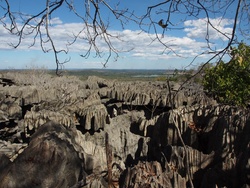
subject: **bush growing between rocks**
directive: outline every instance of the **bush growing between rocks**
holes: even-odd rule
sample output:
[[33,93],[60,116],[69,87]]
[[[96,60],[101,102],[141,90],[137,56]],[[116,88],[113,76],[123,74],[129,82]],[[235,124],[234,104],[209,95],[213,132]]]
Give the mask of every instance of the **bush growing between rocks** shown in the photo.
[[205,90],[207,90],[208,94],[213,96],[218,102],[228,104],[244,106],[248,105],[250,101],[250,46],[249,46],[241,42],[237,48],[231,48],[230,54],[232,59],[227,63],[220,61],[217,66],[206,68],[203,80],[203,85]]

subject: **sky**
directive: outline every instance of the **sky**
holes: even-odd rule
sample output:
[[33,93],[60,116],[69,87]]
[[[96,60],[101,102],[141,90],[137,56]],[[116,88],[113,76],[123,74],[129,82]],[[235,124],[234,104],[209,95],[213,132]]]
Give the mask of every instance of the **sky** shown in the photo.
[[[163,29],[156,24],[156,31],[161,41],[154,40],[156,35],[154,29],[148,29],[147,25],[143,26],[145,31],[140,28],[137,23],[131,22],[125,24],[123,29],[107,8],[100,7],[100,11],[104,20],[109,20],[109,25],[108,32],[114,35],[119,35],[121,40],[112,39],[113,46],[121,51],[116,62],[111,58],[106,67],[110,69],[182,69],[195,68],[208,59],[209,55],[203,55],[198,58],[190,65],[194,57],[207,50],[206,48],[207,44],[205,39],[207,29],[205,15],[199,18],[191,17],[184,20],[182,15],[178,15],[170,18],[174,26],[168,28],[162,35]],[[33,41],[33,36],[26,36],[18,48],[14,48],[8,44],[17,44],[18,40],[16,36],[10,35],[8,31],[4,29],[2,24],[0,24],[0,69],[14,69],[41,68],[56,69],[54,55],[52,52],[44,53],[40,47],[39,40],[37,40],[35,45],[30,47]],[[63,6],[51,16],[51,20],[50,33],[58,49],[65,49],[68,42],[72,41],[73,34],[77,34],[83,27],[82,21],[69,11],[67,7]],[[64,69],[74,69],[103,68],[104,58],[94,58],[95,54],[93,51],[87,59],[80,56],[88,50],[89,44],[83,40],[79,40],[70,46],[68,54],[60,54],[58,58],[62,61],[70,57],[70,61],[64,65]],[[20,11],[29,14],[34,14],[45,7],[45,1],[37,0],[9,0],[13,11]],[[229,14],[222,18],[221,15],[213,15],[210,21],[220,30],[230,36],[233,21]],[[123,2],[118,6],[123,7],[128,7],[136,12],[137,15],[142,15],[146,13],[148,5],[153,2],[149,0],[141,1],[136,1],[128,0]],[[227,40],[223,35],[219,34],[213,29],[209,28],[210,39],[215,43],[209,44],[215,49],[219,49],[227,44]],[[83,1],[75,1],[74,7],[84,15]],[[152,21],[157,23],[163,16],[158,12],[154,14],[152,10]],[[107,52],[108,48],[102,40],[96,42],[103,52]],[[171,52],[163,46],[161,42],[166,43],[175,53]],[[113,8],[115,1],[107,1]],[[0,8],[0,16],[2,17],[4,10]],[[8,24],[8,20],[1,20]],[[148,19],[144,21],[148,24]],[[3,0],[0,4],[3,5]],[[21,24],[21,19],[18,24]]]

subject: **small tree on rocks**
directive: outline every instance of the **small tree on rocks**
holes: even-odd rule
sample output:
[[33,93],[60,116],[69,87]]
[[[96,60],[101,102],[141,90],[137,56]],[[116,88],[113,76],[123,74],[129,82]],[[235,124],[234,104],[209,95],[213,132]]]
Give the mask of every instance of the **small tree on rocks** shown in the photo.
[[217,101],[222,103],[234,105],[247,106],[250,102],[250,47],[243,43],[240,43],[237,48],[230,48],[230,54],[231,58],[229,62],[227,63],[220,61],[216,67],[210,67],[206,69],[203,81],[204,89],[206,89],[208,93],[214,97]]

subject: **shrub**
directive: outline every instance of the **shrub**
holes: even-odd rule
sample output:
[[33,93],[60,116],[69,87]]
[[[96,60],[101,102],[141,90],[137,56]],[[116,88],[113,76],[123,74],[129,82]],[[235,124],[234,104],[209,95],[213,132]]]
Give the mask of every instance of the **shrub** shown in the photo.
[[237,48],[231,48],[230,53],[231,59],[227,64],[222,61],[217,64],[217,66],[209,67],[205,70],[205,74],[203,80],[203,85],[205,90],[207,90],[208,94],[212,95],[218,102],[235,105],[246,106],[249,104],[250,100],[250,47],[241,42]]

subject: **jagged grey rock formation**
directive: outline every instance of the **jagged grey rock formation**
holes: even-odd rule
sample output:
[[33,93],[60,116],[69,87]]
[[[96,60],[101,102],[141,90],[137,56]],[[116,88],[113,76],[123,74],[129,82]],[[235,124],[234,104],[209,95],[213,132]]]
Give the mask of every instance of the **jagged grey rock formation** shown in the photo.
[[49,122],[44,125],[33,135],[28,147],[11,163],[7,164],[4,169],[0,172],[0,177],[1,187],[11,188],[12,187],[69,187],[74,185],[81,179],[85,178],[84,166],[82,160],[85,159],[80,159],[77,152],[74,147],[74,135],[70,128],[68,129],[61,125],[57,124],[53,122]]
[[123,181],[121,183],[121,187],[123,188],[132,187],[136,188],[143,187],[147,188],[166,187],[172,188],[179,187],[186,187],[186,182],[185,178],[181,177],[178,173],[173,170],[163,170],[161,165],[157,161],[154,161],[150,162],[140,162],[136,165],[134,167],[130,167],[123,173],[125,173],[125,177]]
[[23,143],[12,143],[8,141],[9,142],[5,141],[1,141],[0,139],[0,150],[2,154],[3,152],[5,156],[9,158],[10,161],[14,161],[19,154],[23,152],[23,151],[27,146],[29,144]]
[[[39,187],[85,187],[91,188],[108,186],[108,174],[112,174],[111,181],[115,187],[138,187],[146,186],[155,187],[188,187],[192,184],[196,187],[241,187],[249,185],[250,153],[250,114],[248,109],[242,109],[230,106],[218,105],[214,100],[207,97],[199,87],[193,84],[182,86],[170,83],[171,89],[166,82],[143,82],[135,81],[131,82],[111,81],[96,77],[89,77],[87,81],[82,81],[75,77],[53,77],[41,71],[37,73],[17,73],[10,72],[0,74],[0,181],[7,187],[26,187],[35,184]],[[107,169],[106,137],[107,133],[109,137],[108,144],[112,151],[111,172]],[[29,171],[32,175],[27,178],[22,175]],[[74,161],[71,165],[66,161]],[[22,178],[27,180],[20,183]],[[44,179],[43,183],[40,179]]]
[[[20,102],[13,97],[3,93],[0,93],[0,122],[7,122],[11,120],[16,120],[21,119],[22,114],[22,110],[20,106]],[[0,88],[1,90],[1,85]]]

